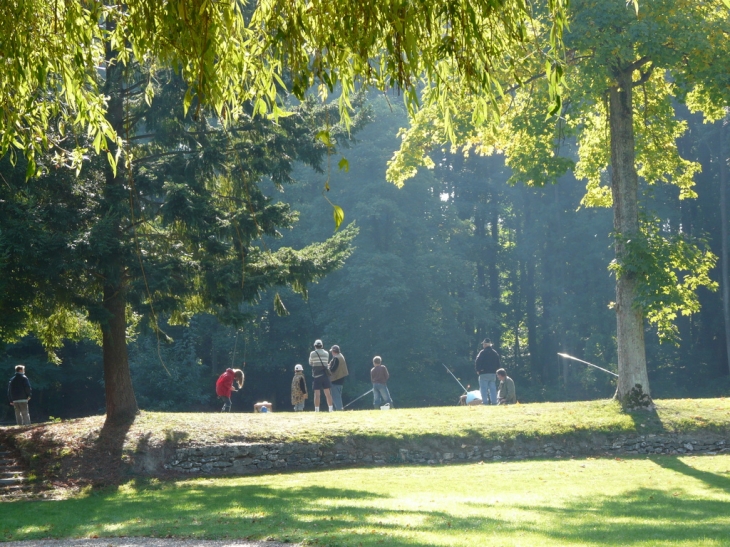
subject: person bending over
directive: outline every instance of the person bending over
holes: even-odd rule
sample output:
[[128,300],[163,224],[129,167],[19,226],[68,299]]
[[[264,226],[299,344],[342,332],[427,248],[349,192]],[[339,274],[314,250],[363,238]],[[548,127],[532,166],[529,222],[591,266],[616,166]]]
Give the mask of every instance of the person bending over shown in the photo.
[[[216,393],[223,401],[222,412],[230,411],[232,406],[231,393],[242,389],[244,381],[244,374],[242,370],[228,368],[218,379],[216,383]],[[234,389],[234,380],[238,385],[238,389]]]

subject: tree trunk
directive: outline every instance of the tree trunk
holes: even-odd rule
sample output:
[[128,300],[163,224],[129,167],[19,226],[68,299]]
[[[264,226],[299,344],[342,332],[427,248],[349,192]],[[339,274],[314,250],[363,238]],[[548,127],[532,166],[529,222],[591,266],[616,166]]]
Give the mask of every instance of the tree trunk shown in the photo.
[[[124,183],[124,169],[121,161],[115,174],[108,162],[105,167],[105,196],[109,226],[117,245],[106,254],[102,267],[104,271],[103,306],[108,313],[108,320],[102,325],[103,343],[103,357],[106,404],[106,421],[112,423],[132,421],[138,409],[131,379],[126,342],[126,325],[125,270],[122,255],[122,208],[126,206]],[[107,45],[106,56],[107,64],[104,91],[109,98],[107,114],[107,118],[117,134],[124,135],[123,67],[116,62],[117,53]],[[110,31],[114,21],[108,20],[107,25]]]
[[728,370],[730,373],[730,287],[728,283],[729,268],[728,259],[728,245],[727,190],[727,163],[728,159],[725,154],[725,142],[724,135],[725,129],[724,124],[727,118],[720,123],[720,151],[719,155],[720,169],[720,201],[721,223],[721,279],[725,336],[726,355]]
[[119,286],[104,286],[104,308],[110,313],[110,318],[102,330],[103,334],[103,356],[107,422],[116,423],[132,421],[138,409],[130,374],[126,341],[126,304],[123,291]]
[[[611,179],[613,203],[616,259],[621,263],[627,255],[625,242],[640,234],[638,207],[638,177],[635,166],[635,146],[633,126],[632,81],[632,70],[625,70],[617,74],[617,85],[609,90],[609,115],[611,147]],[[618,276],[616,283],[616,301],[618,368],[619,374],[616,398],[626,405],[638,385],[645,395],[650,395],[645,352],[643,310],[635,304],[637,281],[631,274]]]
[[501,290],[499,282],[498,257],[500,247],[499,238],[499,211],[498,198],[496,192],[492,192],[491,198],[492,216],[490,224],[491,232],[491,243],[488,263],[489,283],[489,289],[491,308],[494,319],[494,325],[492,328],[492,341],[495,347],[500,347],[501,337],[501,313],[502,309],[501,304]]
[[[524,288],[529,358],[528,360],[532,377],[536,377],[538,372],[537,369],[538,357],[536,307],[535,268],[535,263],[537,259],[537,252],[530,252],[525,262]],[[525,213],[524,218],[525,226],[529,228],[533,226],[532,210],[532,195],[528,193],[525,197]],[[533,238],[529,238],[531,242]],[[530,242],[530,246],[534,245]]]

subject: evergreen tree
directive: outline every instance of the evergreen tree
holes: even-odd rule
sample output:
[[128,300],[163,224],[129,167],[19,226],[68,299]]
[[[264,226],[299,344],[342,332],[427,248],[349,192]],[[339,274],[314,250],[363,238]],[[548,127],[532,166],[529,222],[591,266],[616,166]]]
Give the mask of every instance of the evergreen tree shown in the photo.
[[[185,91],[180,80],[169,74],[157,74],[159,99],[151,108],[144,99],[138,72],[126,77],[117,63],[107,70],[108,114],[114,128],[128,130],[128,141],[138,143],[130,150],[131,166],[121,164],[115,169],[103,159],[90,160],[77,178],[68,170],[52,170],[31,184],[25,184],[25,170],[4,164],[5,184],[0,191],[0,266],[3,282],[1,339],[8,341],[33,331],[47,348],[60,347],[63,338],[78,339],[92,334],[89,323],[101,327],[96,334],[103,348],[107,420],[125,420],[138,410],[129,373],[126,341],[131,325],[145,315],[157,330],[160,317],[170,317],[171,323],[186,323],[194,313],[211,312],[228,324],[241,325],[248,319],[240,304],[257,300],[266,288],[286,285],[305,295],[308,283],[338,268],[351,251],[349,242],[357,231],[349,227],[320,244],[311,244],[298,251],[285,246],[272,251],[261,238],[278,238],[280,229],[292,227],[297,218],[288,206],[265,195],[258,186],[264,176],[280,187],[290,181],[289,172],[295,159],[318,168],[330,147],[341,140],[341,128],[329,126],[329,146],[316,139],[330,114],[307,101],[278,124],[253,116],[252,106],[241,112],[238,122],[225,130],[208,110],[175,115],[177,102]],[[284,305],[277,296],[274,306],[284,314]]]

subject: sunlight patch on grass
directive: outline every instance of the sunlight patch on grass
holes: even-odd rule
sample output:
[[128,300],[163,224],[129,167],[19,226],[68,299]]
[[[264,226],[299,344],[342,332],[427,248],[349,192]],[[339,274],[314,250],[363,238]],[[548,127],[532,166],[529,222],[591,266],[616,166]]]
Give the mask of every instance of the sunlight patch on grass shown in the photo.
[[3,532],[15,539],[46,537],[84,537],[90,535],[171,535],[175,537],[232,538],[266,538],[331,547],[416,547],[437,546],[471,547],[476,543],[499,547],[521,545],[533,547],[584,546],[606,547],[616,545],[689,547],[726,545],[730,523],[730,456],[656,457],[637,459],[588,459],[557,461],[530,461],[426,467],[403,466],[386,468],[346,469],[264,476],[178,481],[147,486],[138,484],[106,489],[78,499],[39,503],[17,502],[4,507]]

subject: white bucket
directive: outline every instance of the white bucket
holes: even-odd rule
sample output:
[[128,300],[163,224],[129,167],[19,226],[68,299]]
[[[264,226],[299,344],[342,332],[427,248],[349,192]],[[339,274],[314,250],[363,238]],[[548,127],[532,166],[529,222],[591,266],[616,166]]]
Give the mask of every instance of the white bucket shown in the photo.
[[382,406],[379,408],[382,410],[390,410],[390,404],[387,404]]

